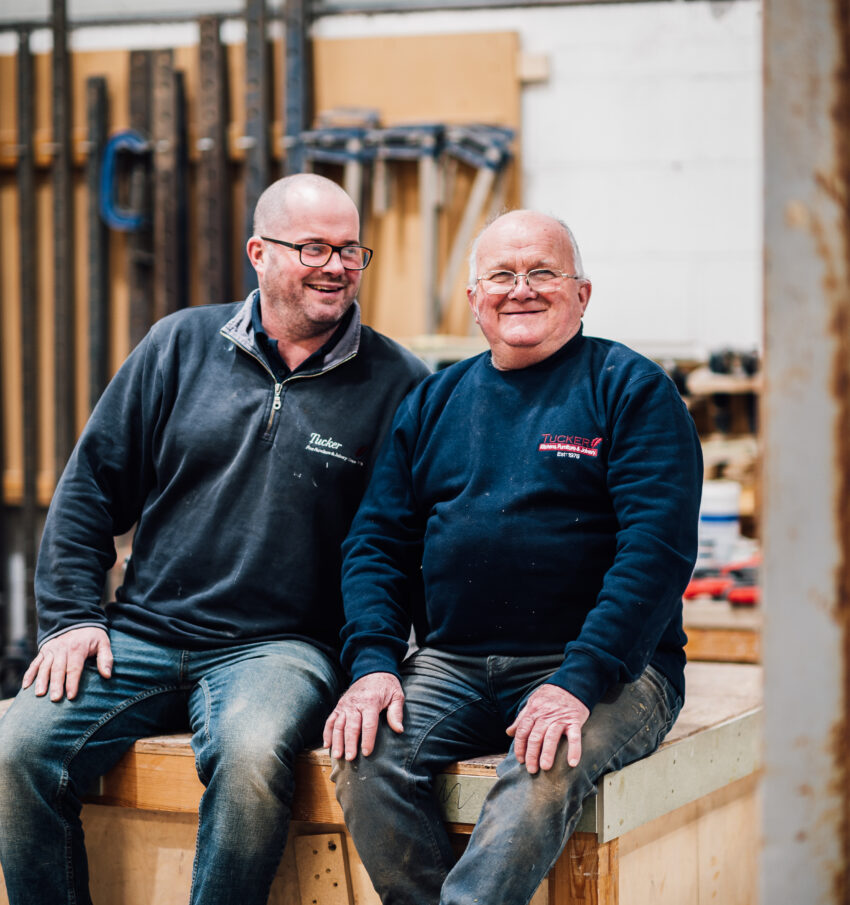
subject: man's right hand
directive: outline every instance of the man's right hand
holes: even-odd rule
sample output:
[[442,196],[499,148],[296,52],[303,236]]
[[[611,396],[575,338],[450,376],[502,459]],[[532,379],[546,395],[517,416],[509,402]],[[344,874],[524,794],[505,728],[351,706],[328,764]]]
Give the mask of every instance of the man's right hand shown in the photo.
[[113,658],[107,631],[98,627],[87,626],[70,630],[45,642],[23,676],[22,687],[27,688],[35,681],[35,695],[44,696],[49,689],[51,701],[60,701],[64,694],[70,700],[76,697],[85,661],[90,657],[96,657],[98,671],[107,680],[112,674]]
[[397,733],[403,732],[403,709],[404,695],[398,678],[390,673],[371,673],[355,681],[340,699],[324,726],[323,745],[331,748],[331,756],[338,759],[344,756],[349,762],[357,756],[359,743],[360,752],[367,757],[373,750],[381,712],[386,709],[388,725]]

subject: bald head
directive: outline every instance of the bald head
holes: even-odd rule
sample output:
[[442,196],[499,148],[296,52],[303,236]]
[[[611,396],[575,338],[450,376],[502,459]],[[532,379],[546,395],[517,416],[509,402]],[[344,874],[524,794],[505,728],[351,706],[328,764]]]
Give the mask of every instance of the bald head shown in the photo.
[[590,297],[591,283],[581,272],[581,263],[571,232],[561,221],[542,213],[526,210],[517,210],[500,216],[482,231],[473,248],[470,283],[466,293],[474,316],[490,346],[492,363],[497,369],[510,370],[528,367],[552,355],[580,331],[582,318]]
[[522,209],[508,212],[497,217],[484,227],[472,244],[469,259],[469,286],[473,287],[478,276],[478,252],[483,241],[486,245],[490,240],[500,243],[503,236],[523,235],[528,236],[536,235],[558,242],[558,235],[562,236],[572,258],[573,266],[572,271],[578,276],[585,278],[580,252],[573,233],[564,221],[546,214],[530,210]]
[[359,221],[355,204],[346,192],[333,181],[317,174],[307,173],[289,176],[278,180],[270,185],[261,195],[256,204],[253,221],[253,231],[255,235],[267,234],[275,229],[285,229],[288,224],[290,212],[296,208],[300,211],[329,202],[343,210],[353,210]]

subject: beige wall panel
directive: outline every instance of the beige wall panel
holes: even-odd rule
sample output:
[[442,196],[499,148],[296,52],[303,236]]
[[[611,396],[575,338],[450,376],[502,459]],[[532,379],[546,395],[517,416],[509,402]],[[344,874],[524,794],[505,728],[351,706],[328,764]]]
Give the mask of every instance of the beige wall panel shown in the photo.
[[411,37],[347,39],[318,39],[313,42],[316,113],[340,107],[376,108],[380,111],[382,126],[421,122],[478,123],[517,125],[519,121],[519,94],[516,67],[518,39],[515,33],[501,32],[492,34],[436,35]]

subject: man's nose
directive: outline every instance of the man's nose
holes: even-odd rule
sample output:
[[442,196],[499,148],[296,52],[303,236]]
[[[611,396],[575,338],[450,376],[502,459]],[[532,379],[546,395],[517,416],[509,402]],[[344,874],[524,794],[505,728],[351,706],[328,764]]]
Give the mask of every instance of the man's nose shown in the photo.
[[517,273],[515,283],[511,293],[512,297],[521,299],[536,295],[535,290],[528,284],[528,275],[523,273]]
[[345,270],[341,258],[341,251],[334,250],[322,269],[336,273],[343,273]]

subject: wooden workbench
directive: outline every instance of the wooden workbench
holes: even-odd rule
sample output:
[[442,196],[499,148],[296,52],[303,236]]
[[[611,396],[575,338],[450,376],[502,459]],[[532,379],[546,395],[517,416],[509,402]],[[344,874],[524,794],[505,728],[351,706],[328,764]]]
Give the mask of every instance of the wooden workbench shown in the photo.
[[752,663],[761,663],[762,611],[761,606],[732,606],[727,601],[698,598],[684,601],[683,614],[684,627],[688,638],[686,652],[689,660]]
[[[690,663],[687,669],[688,701],[670,735],[656,754],[602,779],[562,857],[532,901],[534,905],[749,905],[755,900],[758,823],[757,780],[760,761],[761,711],[761,668],[746,664]],[[184,905],[191,879],[197,805],[201,792],[187,735],[140,740],[108,776],[83,812],[90,859],[92,892],[95,902],[127,905]],[[330,760],[323,750],[307,752],[299,759],[292,831],[269,901],[274,905],[377,905],[378,900],[345,830],[330,780]],[[437,793],[460,850],[494,781],[499,756],[458,763],[438,778]]]

